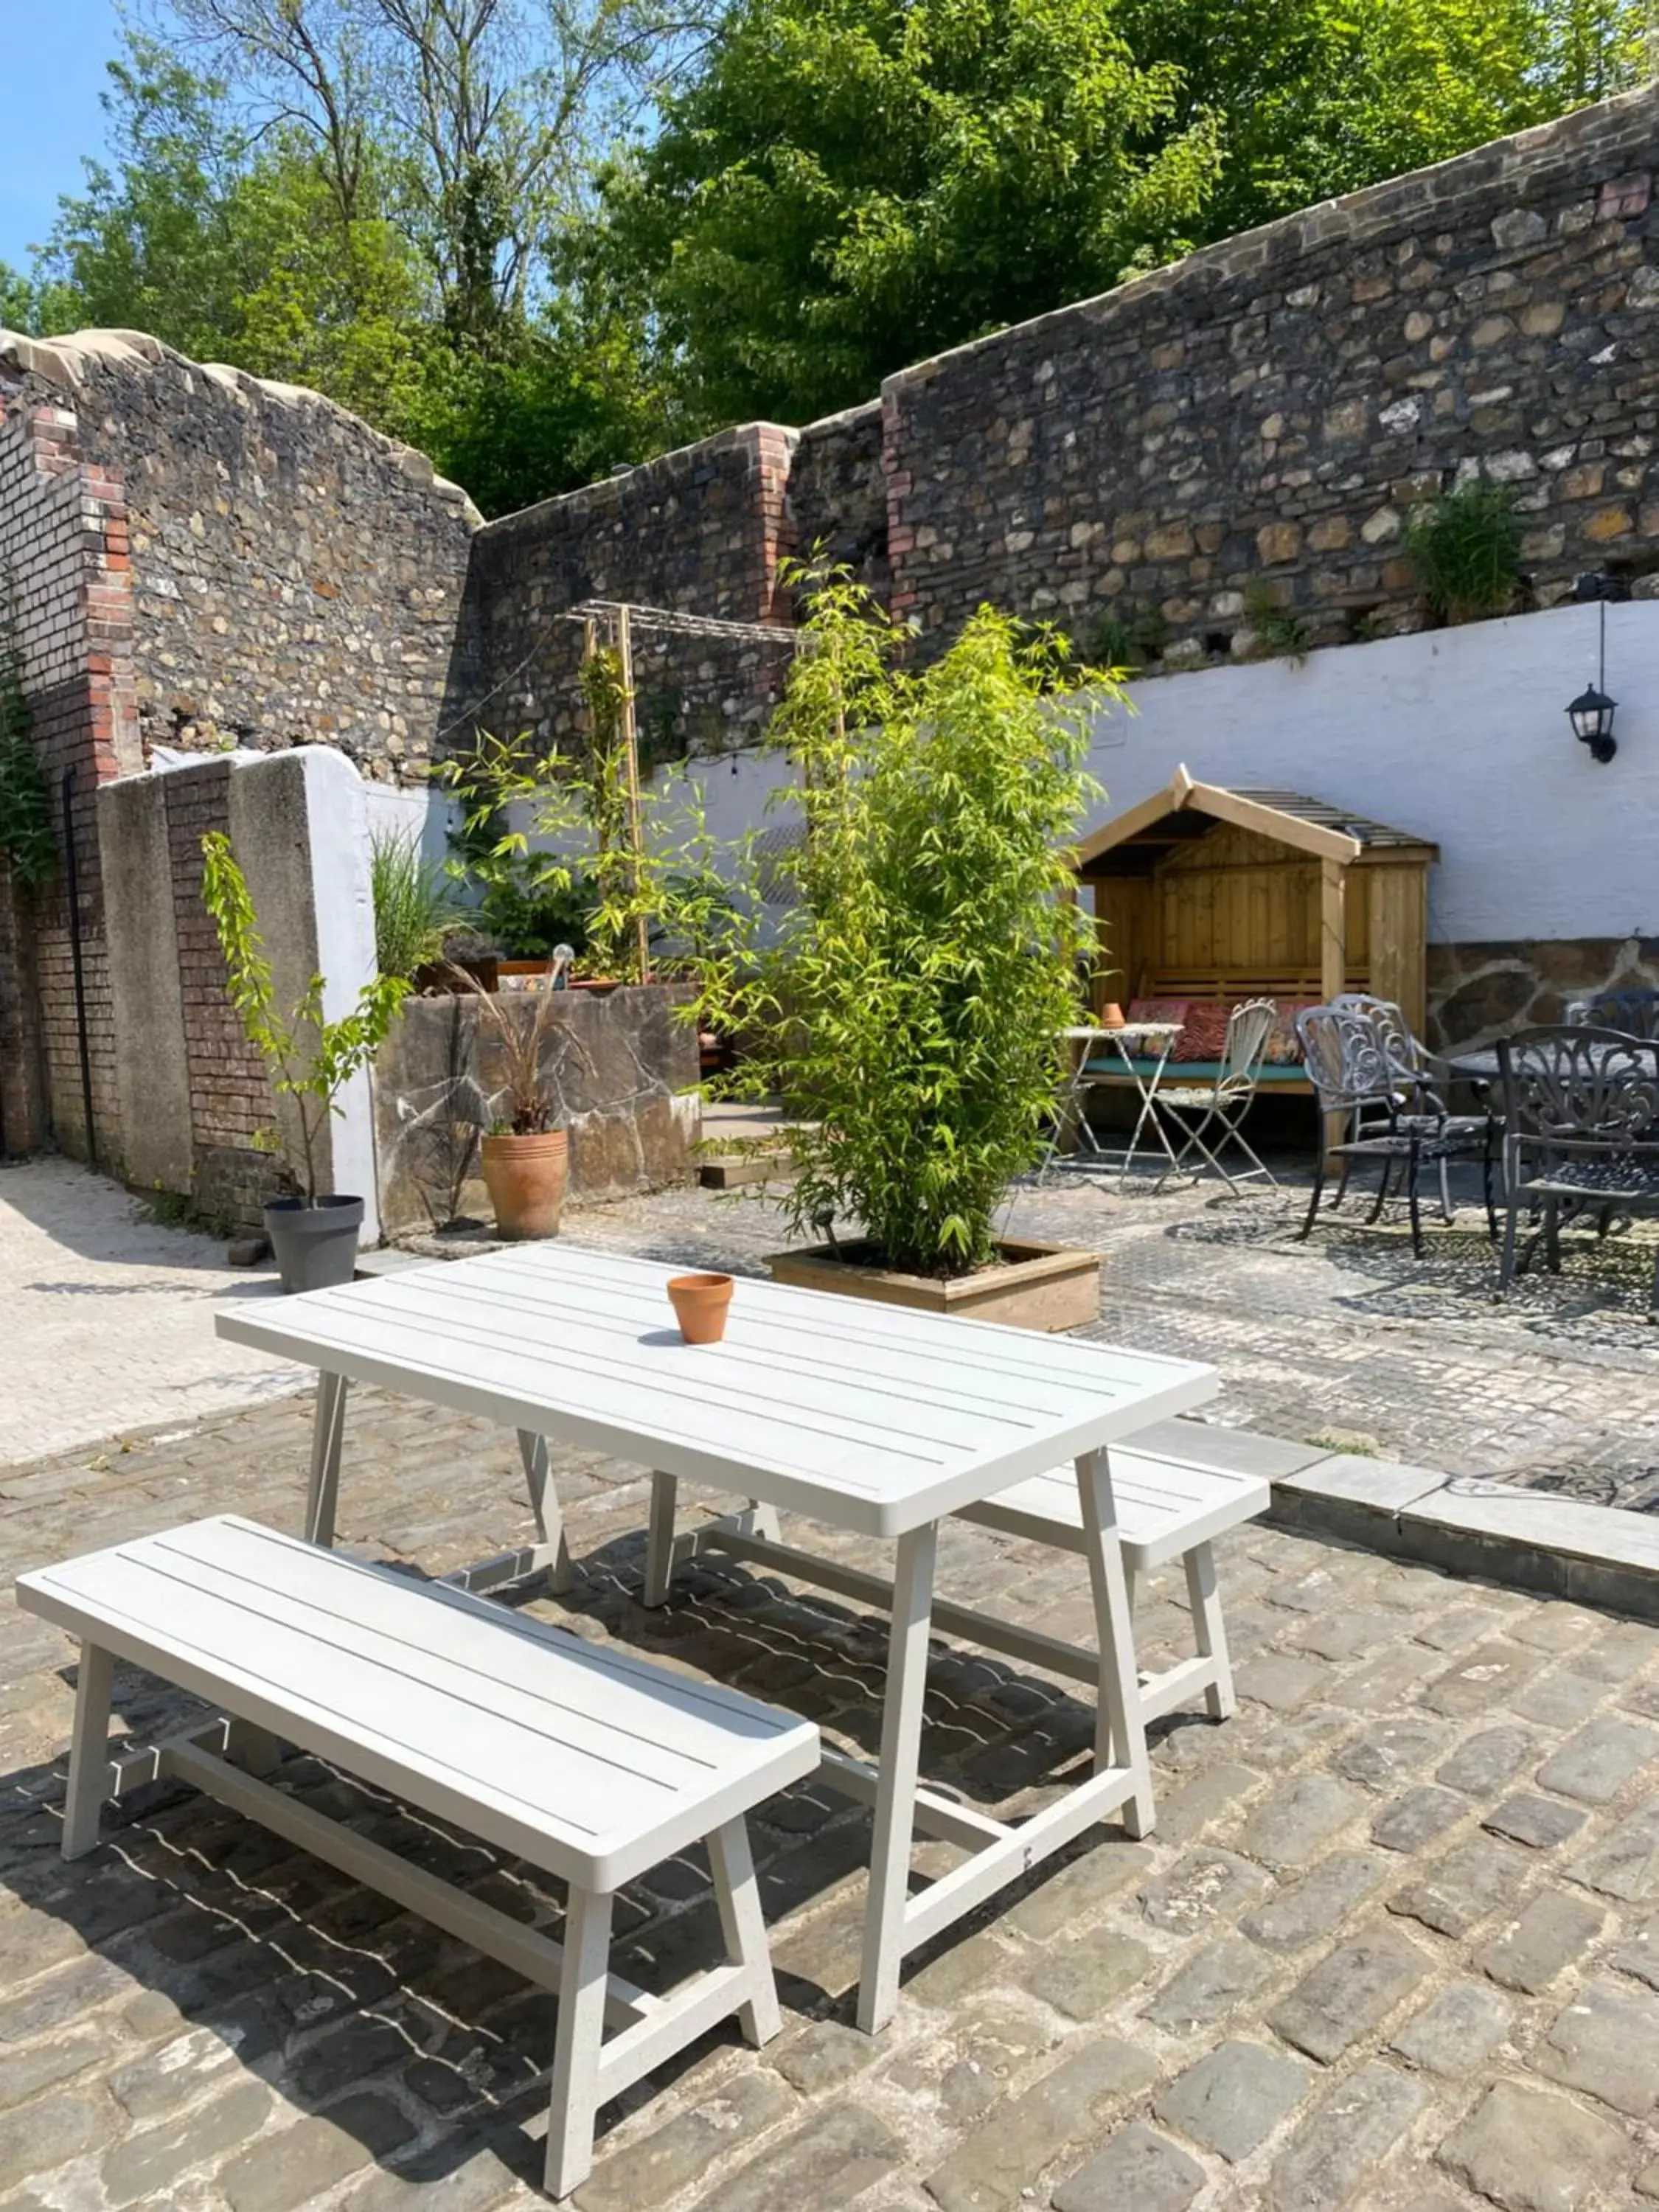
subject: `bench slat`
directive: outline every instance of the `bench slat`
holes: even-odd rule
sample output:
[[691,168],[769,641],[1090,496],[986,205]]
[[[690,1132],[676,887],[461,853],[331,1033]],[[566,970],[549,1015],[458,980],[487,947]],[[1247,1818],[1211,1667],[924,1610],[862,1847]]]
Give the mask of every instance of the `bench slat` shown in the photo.
[[[1121,1542],[1137,1572],[1148,1571],[1268,1510],[1271,1486],[1259,1477],[1207,1468],[1115,1448],[1109,1457]],[[981,1504],[963,1510],[960,1516],[1021,1536],[1075,1548],[1083,1529],[1075,1470],[1068,1464],[1020,1482]]]
[[694,1684],[595,1648],[449,1588],[440,1591],[228,1516],[90,1555],[19,1579],[19,1601],[80,1636],[337,1762],[365,1779],[589,1888],[614,1888],[817,1765],[814,1728],[737,1692]]

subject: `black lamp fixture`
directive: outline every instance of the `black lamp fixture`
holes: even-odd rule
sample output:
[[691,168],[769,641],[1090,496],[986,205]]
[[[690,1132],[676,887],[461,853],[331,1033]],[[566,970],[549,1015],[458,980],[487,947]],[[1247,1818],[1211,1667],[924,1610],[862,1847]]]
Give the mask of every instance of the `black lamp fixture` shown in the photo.
[[1616,703],[1605,691],[1605,643],[1606,605],[1609,601],[1622,602],[1631,597],[1628,580],[1603,573],[1581,575],[1575,583],[1574,598],[1582,602],[1595,601],[1598,605],[1598,673],[1596,682],[1575,698],[1566,708],[1575,736],[1589,748],[1592,758],[1602,765],[1613,761],[1618,748],[1612,732]]

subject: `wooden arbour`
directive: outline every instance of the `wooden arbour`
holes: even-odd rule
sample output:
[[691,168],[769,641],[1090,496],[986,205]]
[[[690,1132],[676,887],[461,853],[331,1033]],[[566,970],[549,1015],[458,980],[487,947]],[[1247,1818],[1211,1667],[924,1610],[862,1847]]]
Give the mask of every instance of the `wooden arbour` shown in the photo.
[[1434,843],[1291,792],[1235,791],[1197,781],[1182,765],[1168,786],[1082,840],[1074,854],[1079,880],[1092,887],[1107,976],[1101,997],[1127,1002],[1134,998],[1328,1000],[1344,991],[1370,990],[1398,1004],[1419,1033],[1426,1013],[1427,870],[1440,856]]

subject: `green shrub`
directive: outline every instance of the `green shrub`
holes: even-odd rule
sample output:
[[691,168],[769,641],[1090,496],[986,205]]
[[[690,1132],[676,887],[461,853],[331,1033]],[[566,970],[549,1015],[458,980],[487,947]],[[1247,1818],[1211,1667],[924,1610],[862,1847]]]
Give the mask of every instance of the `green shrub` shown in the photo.
[[466,918],[451,895],[443,870],[422,860],[418,838],[407,828],[377,830],[371,838],[371,884],[375,927],[377,963],[381,975],[412,980],[419,969],[441,960],[449,938]]
[[1246,583],[1243,592],[1245,622],[1254,636],[1256,658],[1283,658],[1297,664],[1305,659],[1309,647],[1308,624],[1295,610],[1277,599],[1274,585],[1264,577],[1254,577]]
[[791,757],[797,779],[782,797],[799,818],[799,834],[771,841],[766,894],[781,912],[774,933],[705,949],[699,1013],[711,1026],[745,1038],[744,1088],[780,1092],[802,1125],[789,1134],[799,1175],[784,1200],[793,1229],[817,1231],[836,1217],[856,1219],[888,1266],[933,1276],[959,1275],[991,1261],[998,1246],[994,1215],[1012,1179],[1037,1158],[1059,1073],[1059,1031],[1079,1016],[1075,961],[1092,943],[1092,924],[1077,901],[1066,851],[1094,787],[1084,770],[1090,715],[1102,698],[1120,696],[1109,674],[1090,669],[1075,695],[1068,641],[982,607],[939,660],[917,672],[896,665],[902,638],[863,589],[839,574],[821,584],[807,613],[810,647],[798,654],[767,742]]
[[1418,505],[1407,519],[1404,547],[1430,610],[1439,618],[1453,623],[1502,615],[1512,605],[1520,581],[1520,552],[1523,527],[1512,487],[1472,478],[1457,488]]
[[1087,641],[1091,659],[1101,669],[1134,672],[1160,655],[1170,641],[1170,624],[1160,606],[1130,605],[1109,607],[1097,617]]

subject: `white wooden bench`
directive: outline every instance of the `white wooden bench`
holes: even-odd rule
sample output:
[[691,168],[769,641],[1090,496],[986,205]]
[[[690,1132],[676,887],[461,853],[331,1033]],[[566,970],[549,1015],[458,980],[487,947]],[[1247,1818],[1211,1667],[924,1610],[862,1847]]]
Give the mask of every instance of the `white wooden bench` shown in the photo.
[[[1219,1719],[1233,1713],[1236,1700],[1212,1548],[1214,1538],[1268,1510],[1270,1483],[1258,1475],[1209,1467],[1131,1446],[1117,1446],[1110,1453],[1110,1469],[1131,1608],[1137,1577],[1178,1557],[1184,1562],[1196,1655],[1160,1673],[1140,1675],[1143,1721],[1151,1723],[1202,1692],[1210,1715]],[[961,1509],[957,1516],[1009,1534],[1084,1554],[1087,1550],[1075,1475],[1069,1463],[1029,1479],[981,1503]]]
[[[729,2014],[757,2045],[778,2032],[781,2019],[744,1816],[750,1808],[817,1767],[819,1737],[811,1723],[520,1616],[456,1588],[427,1583],[222,1516],[22,1576],[17,1600],[82,1640],[63,1850],[72,1859],[96,1844],[101,1802],[120,1779],[107,1756],[112,1657],[131,1662],[212,1702],[221,1716],[145,1753],[149,1773],[184,1778],[558,1994],[545,2178],[550,2194],[563,2197],[590,2172],[596,2110]],[[265,1779],[283,1743],[291,1743],[569,1883],[563,1946],[308,1808]],[[665,1857],[707,1839],[727,1958],[659,1998],[607,1974],[613,1893]]]

